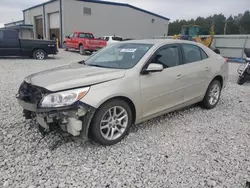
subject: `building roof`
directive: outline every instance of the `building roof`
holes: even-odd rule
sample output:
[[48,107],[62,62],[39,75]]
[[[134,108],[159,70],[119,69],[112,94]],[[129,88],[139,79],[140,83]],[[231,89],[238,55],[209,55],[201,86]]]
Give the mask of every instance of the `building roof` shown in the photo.
[[[152,15],[165,20],[169,21],[170,19],[168,18],[154,13],[140,8],[134,6],[126,3],[122,3],[106,1],[94,0],[78,0],[76,1],[81,1],[85,2],[101,4],[111,5],[118,6],[128,7],[134,9],[138,11],[144,12],[144,13]],[[23,11],[23,12],[37,7],[51,3],[55,1],[58,1],[56,0],[51,0],[44,3],[40,4],[39,4],[35,6],[28,8],[24,10]]]
[[22,22],[23,24],[24,20],[20,20],[18,21],[10,22],[3,25],[7,25],[14,24]]
[[20,24],[20,25],[6,26],[5,25],[5,29],[33,29],[33,25],[27,24]]

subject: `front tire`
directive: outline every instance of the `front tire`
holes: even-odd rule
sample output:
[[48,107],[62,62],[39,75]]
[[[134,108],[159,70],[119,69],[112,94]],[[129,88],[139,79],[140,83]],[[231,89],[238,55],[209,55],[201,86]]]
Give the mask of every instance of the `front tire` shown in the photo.
[[90,129],[91,138],[96,142],[102,145],[106,146],[113,145],[119,142],[127,135],[130,128],[132,124],[132,114],[131,110],[129,106],[125,101],[117,99],[104,103],[98,110],[97,110],[93,118]]
[[33,57],[34,59],[43,60],[47,57],[47,53],[45,51],[41,49],[38,49],[33,52]]
[[249,75],[246,73],[244,73],[241,77],[240,75],[237,81],[237,82],[239,85],[243,85],[244,83],[250,79],[250,75]]
[[64,51],[68,51],[68,47],[66,41],[64,44],[63,42],[63,47]]
[[208,109],[212,109],[216,106],[220,99],[222,86],[220,82],[217,80],[213,80],[210,84],[207,90],[204,98],[201,104],[203,108]]

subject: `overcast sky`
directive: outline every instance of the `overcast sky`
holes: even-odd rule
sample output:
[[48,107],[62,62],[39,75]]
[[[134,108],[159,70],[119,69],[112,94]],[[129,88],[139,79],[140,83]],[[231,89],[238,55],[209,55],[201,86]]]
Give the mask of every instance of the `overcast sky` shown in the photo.
[[[250,0],[114,0],[112,1],[128,3],[137,7],[151,11],[169,18],[173,21],[177,19],[186,19],[195,18],[199,16],[208,16],[212,14],[217,14],[222,13],[227,16],[231,14],[236,15],[234,14],[242,13],[246,10],[250,10]],[[49,0],[0,0],[0,27],[2,27],[4,23],[6,23],[23,19],[22,10]]]

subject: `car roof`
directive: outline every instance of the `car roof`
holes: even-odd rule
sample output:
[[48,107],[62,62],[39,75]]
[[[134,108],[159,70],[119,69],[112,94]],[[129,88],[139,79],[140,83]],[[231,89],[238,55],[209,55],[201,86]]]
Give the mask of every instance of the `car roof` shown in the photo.
[[118,37],[123,38],[120,36],[101,36],[104,37]]
[[142,40],[137,40],[121,41],[124,43],[141,43],[148,44],[159,45],[166,44],[181,43],[194,44],[200,46],[200,44],[196,42],[192,41],[183,40],[177,39],[140,39]]

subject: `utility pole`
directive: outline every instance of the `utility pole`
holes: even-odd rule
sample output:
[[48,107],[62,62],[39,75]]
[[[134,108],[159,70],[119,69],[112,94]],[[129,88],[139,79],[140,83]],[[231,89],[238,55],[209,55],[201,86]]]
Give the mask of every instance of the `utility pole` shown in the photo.
[[224,35],[226,35],[227,22],[227,20],[225,20],[224,31]]
[[232,22],[233,21],[228,21],[227,19],[224,21],[222,22],[225,22],[224,29],[224,35],[226,35],[227,24],[228,22]]

